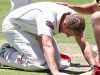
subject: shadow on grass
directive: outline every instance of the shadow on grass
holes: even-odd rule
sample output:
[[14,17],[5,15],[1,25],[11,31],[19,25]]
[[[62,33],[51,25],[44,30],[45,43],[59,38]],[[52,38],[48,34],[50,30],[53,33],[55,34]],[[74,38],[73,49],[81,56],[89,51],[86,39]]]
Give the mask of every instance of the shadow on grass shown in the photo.
[[[26,71],[19,69],[12,68],[10,67],[4,66],[0,68],[1,69],[6,69],[19,71],[29,72],[40,73],[47,73],[47,75],[52,75],[50,71],[51,70],[45,70],[33,71]],[[87,72],[85,71],[77,71],[65,70],[59,70],[62,72],[73,75],[77,75]],[[89,67],[89,65],[82,65],[78,63],[71,63],[71,66],[69,67],[81,68],[85,67]]]
[[62,70],[62,72],[69,74],[76,75],[78,75],[86,72],[83,71],[80,72],[76,71],[66,70]]
[[91,67],[88,65],[82,65],[79,63],[71,63],[71,66],[69,67]]

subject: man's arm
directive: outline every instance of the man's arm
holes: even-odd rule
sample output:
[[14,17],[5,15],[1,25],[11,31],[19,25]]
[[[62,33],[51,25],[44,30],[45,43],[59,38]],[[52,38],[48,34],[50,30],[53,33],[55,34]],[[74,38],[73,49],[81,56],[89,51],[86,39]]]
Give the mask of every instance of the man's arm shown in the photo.
[[77,12],[81,13],[82,14],[90,14],[94,13],[94,6],[96,6],[96,3],[93,2],[91,3],[79,5],[74,5],[63,2],[57,2],[57,4],[59,4],[70,7],[71,8]]
[[91,67],[92,69],[95,64],[95,60],[93,55],[92,48],[90,44],[87,40],[85,34],[84,33],[79,36],[75,36],[75,38],[80,47],[85,58]]
[[66,73],[59,72],[59,67],[56,61],[55,51],[52,43],[52,38],[46,35],[42,35],[42,40],[43,48],[44,56],[46,60],[51,72],[52,72],[53,75],[70,75]]
[[52,38],[46,35],[42,35],[42,39],[43,49],[44,55],[48,65],[52,73],[58,72],[58,67],[56,61],[54,48],[52,42]]

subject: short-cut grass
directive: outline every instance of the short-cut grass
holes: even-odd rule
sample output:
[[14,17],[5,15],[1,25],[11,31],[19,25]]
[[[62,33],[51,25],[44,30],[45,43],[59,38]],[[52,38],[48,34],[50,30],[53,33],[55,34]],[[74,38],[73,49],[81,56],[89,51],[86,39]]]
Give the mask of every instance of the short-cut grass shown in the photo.
[[[0,45],[1,45],[6,42],[6,40],[3,35],[2,33],[1,26],[2,28],[2,23],[4,19],[8,14],[10,12],[10,8],[11,6],[9,0],[0,0]],[[56,38],[58,43],[61,43],[59,44],[61,51],[62,49],[62,53],[64,49],[65,51],[66,49],[66,46],[68,47],[72,47],[71,48],[67,48],[68,49],[75,49],[73,50],[77,49],[76,42],[74,38],[72,37],[69,38],[65,35],[61,33],[61,34],[56,35],[55,38]],[[31,72],[22,71],[8,68],[1,68],[0,71],[0,75],[46,75],[51,71],[45,71]],[[85,31],[84,31],[87,37],[87,38],[91,44],[95,44],[94,36],[91,22],[91,17],[90,16],[92,15],[87,15],[79,14],[82,15],[86,20],[86,27]],[[33,2],[48,1],[59,2],[63,1],[61,2],[67,2],[73,4],[82,4],[92,2],[92,0],[33,0]],[[76,51],[72,53],[77,53],[78,55],[79,51],[76,50]],[[74,75],[80,74],[78,73]],[[64,45],[67,44],[68,44],[68,45]],[[73,55],[72,57],[74,58]],[[78,62],[77,60],[76,62]],[[72,46],[73,45],[75,46]]]

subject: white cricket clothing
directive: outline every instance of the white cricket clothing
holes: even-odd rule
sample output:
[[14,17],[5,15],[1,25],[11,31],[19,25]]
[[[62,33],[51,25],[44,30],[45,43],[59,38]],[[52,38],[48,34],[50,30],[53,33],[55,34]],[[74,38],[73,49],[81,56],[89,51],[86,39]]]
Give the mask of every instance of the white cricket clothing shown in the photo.
[[59,26],[61,18],[64,13],[67,13],[76,14],[76,12],[69,8],[52,2],[38,2],[40,3],[35,3],[22,7],[21,8],[16,10],[12,12],[11,13],[9,16],[9,18],[11,22],[20,26],[27,31],[29,31],[31,33],[41,35],[41,34],[45,34],[51,37],[55,34],[59,33]]
[[20,7],[30,4],[32,1],[30,0],[10,0],[11,4],[11,10],[14,10]]
[[[53,36],[54,35],[58,33],[59,33],[59,26],[61,18],[64,13],[77,14],[76,12],[69,8],[52,2],[38,2],[40,3],[35,3],[24,6],[17,9],[11,12],[3,23],[2,30],[5,37],[10,44],[20,53],[26,56],[29,63],[25,65],[21,64],[15,63],[13,59],[13,68],[14,67],[22,69],[25,68],[24,70],[31,70],[43,69],[47,69],[49,68],[45,59],[44,56],[42,49],[41,36],[42,34],[47,35],[51,37],[53,41],[53,44],[55,51],[57,62],[59,65],[63,65],[59,67],[64,69],[68,67],[69,65],[69,63],[65,64],[66,63],[62,62],[61,61],[60,53],[59,53],[56,41]],[[3,61],[7,64],[8,63],[9,66],[11,66],[11,63],[7,62]],[[20,65],[23,66],[23,67],[21,68]],[[12,60],[9,59],[9,61],[12,61]],[[0,62],[4,62],[2,61],[4,60],[0,61]],[[17,57],[16,58],[17,60]]]

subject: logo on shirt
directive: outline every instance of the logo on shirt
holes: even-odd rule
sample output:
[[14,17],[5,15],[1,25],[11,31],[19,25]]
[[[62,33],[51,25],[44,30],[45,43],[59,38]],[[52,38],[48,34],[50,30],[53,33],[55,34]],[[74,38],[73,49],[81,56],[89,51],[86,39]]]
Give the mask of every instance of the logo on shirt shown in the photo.
[[49,26],[53,31],[54,29],[54,27],[50,21],[46,21],[46,25]]

